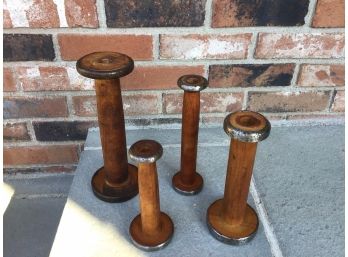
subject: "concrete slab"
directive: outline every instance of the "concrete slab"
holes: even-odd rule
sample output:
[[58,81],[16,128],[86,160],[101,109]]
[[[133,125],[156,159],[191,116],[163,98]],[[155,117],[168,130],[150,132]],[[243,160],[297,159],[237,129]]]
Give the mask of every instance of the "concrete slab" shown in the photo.
[[70,189],[71,184],[74,176],[73,174],[58,174],[60,175],[54,174],[56,175],[44,175],[28,177],[29,176],[24,176],[20,178],[17,176],[8,176],[4,177],[4,183],[11,187],[14,191],[15,197],[19,198],[23,198],[27,195],[33,196],[34,195],[63,195],[67,195]]
[[307,256],[328,257],[326,256],[339,257],[344,256],[344,126],[322,126],[320,127],[302,127],[280,128],[274,129],[268,139],[260,144],[254,172],[256,187],[261,197],[284,255],[290,257]]
[[66,201],[66,198],[46,198],[18,199],[13,198],[3,216],[3,257],[47,257],[51,249],[55,233],[59,223],[60,217]]
[[[90,187],[90,179],[93,174],[102,164],[101,151],[85,151],[82,155],[80,163],[73,182],[67,203],[65,207],[50,256],[78,256],[82,257],[93,256],[200,256],[272,256],[270,249],[261,224],[258,232],[253,241],[246,245],[237,247],[223,244],[215,239],[209,234],[205,221],[207,208],[215,200],[222,197],[226,170],[227,146],[223,147],[205,147],[199,149],[199,162],[198,169],[203,176],[206,182],[204,189],[199,195],[188,197],[178,195],[171,187],[171,177],[177,170],[179,166],[179,147],[165,147],[163,156],[158,163],[158,168],[160,191],[161,209],[171,217],[175,225],[175,233],[171,243],[165,248],[157,252],[143,252],[134,247],[128,235],[129,224],[139,211],[137,197],[127,202],[119,204],[111,204],[103,202],[94,197]],[[158,139],[157,134],[151,137]],[[141,135],[141,131],[137,132]]]
[[[152,129],[127,131],[127,140],[129,145],[142,138],[150,138],[158,141],[164,145],[164,154],[158,163],[161,204],[162,210],[171,216],[175,225],[175,234],[172,242],[161,251],[149,253],[140,251],[131,244],[128,233],[129,224],[139,211],[137,197],[123,204],[111,204],[102,202],[93,196],[90,186],[90,180],[93,174],[102,164],[101,150],[91,150],[100,148],[98,131],[90,132],[86,144],[87,151],[83,152],[60,223],[50,256],[174,256],[273,256],[287,256],[291,257],[308,256],[343,256],[344,248],[344,140],[343,126],[320,126],[316,127],[276,127],[272,129],[270,138],[259,144],[254,171],[255,186],[254,195],[261,196],[257,201],[257,208],[266,214],[255,239],[247,245],[240,247],[224,245],[210,236],[205,224],[205,213],[208,206],[216,199],[222,197],[226,170],[229,141],[221,128],[201,129],[200,134],[198,161],[198,170],[205,178],[205,187],[198,196],[187,197],[176,194],[171,187],[171,177],[179,168],[180,130],[160,130]],[[254,203],[251,198],[248,203]],[[266,236],[263,231],[268,231]]]

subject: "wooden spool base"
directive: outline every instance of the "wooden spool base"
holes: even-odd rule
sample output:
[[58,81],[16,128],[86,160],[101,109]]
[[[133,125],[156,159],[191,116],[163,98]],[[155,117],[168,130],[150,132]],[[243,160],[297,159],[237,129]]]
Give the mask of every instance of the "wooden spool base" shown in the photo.
[[141,219],[140,214],[135,217],[131,223],[129,231],[134,245],[143,250],[148,251],[153,251],[161,249],[169,243],[172,237],[174,231],[174,227],[173,223],[171,219],[168,215],[163,212],[161,212],[159,217],[160,221],[160,227],[156,234],[150,235],[146,233],[142,230]]
[[104,201],[113,203],[122,202],[126,201],[132,198],[138,194],[138,185],[137,181],[138,177],[137,167],[128,163],[128,179],[124,182],[116,186],[111,186],[105,183],[105,172],[104,167],[97,170],[93,176],[91,183],[93,191],[96,197]]
[[236,245],[240,245],[249,242],[255,235],[257,231],[259,222],[256,212],[247,203],[247,206],[243,222],[235,225],[226,223],[222,216],[223,199],[219,199],[210,205],[207,211],[207,224],[211,234],[218,240],[228,244]]
[[181,172],[179,172],[175,174],[172,179],[172,185],[174,190],[179,193],[185,195],[193,195],[197,194],[202,190],[203,186],[203,180],[202,176],[198,173],[196,172],[194,175],[194,180],[192,184],[184,184],[182,181],[181,176]]

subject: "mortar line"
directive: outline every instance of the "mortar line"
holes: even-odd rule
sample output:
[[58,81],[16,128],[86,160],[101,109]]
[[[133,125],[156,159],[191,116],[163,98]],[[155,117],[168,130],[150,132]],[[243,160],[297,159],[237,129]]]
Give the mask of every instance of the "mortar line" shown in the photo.
[[31,142],[37,142],[37,140],[34,128],[32,122],[34,121],[31,119],[27,121],[27,126],[28,130],[31,140]]
[[250,42],[248,49],[247,60],[252,61],[254,61],[254,54],[256,50],[257,43],[258,37],[258,33],[253,33]]
[[331,93],[331,94],[328,105],[327,109],[328,110],[326,111],[331,113],[332,106],[334,102],[335,97],[337,93],[337,90],[333,90]]
[[247,108],[248,98],[248,93],[249,91],[248,90],[244,90],[243,100],[242,104],[242,108],[245,110]]
[[305,25],[303,25],[309,28],[312,29],[311,25],[315,14],[317,2],[317,0],[310,0],[308,7],[308,11],[306,16],[305,17]]
[[256,187],[254,178],[253,176],[251,181],[250,188],[250,192],[254,200],[255,205],[258,213],[259,214],[259,218],[263,225],[265,235],[270,246],[271,251],[273,256],[276,257],[283,257],[283,253],[282,252],[277,238],[272,225],[268,216],[267,211],[261,199]]
[[99,28],[107,28],[106,18],[105,9],[106,11],[105,7],[104,0],[96,0],[97,15],[98,15]]
[[155,34],[155,36],[154,34],[152,38],[153,50],[153,61],[155,60],[159,60],[160,58],[160,43],[159,34]]
[[62,61],[60,50],[58,39],[58,35],[56,34],[52,34],[52,41],[55,55],[55,59],[53,60],[58,61]]
[[[38,117],[31,118],[37,122],[59,122],[80,121],[82,122],[97,121],[97,116],[90,116],[86,117],[80,116],[75,116],[73,117],[54,117],[48,118]],[[261,112],[265,115],[276,116],[282,116],[286,115],[299,116],[305,115],[306,116],[315,115],[334,116],[341,117],[342,113],[337,112],[316,111],[312,112],[287,112],[277,113]],[[181,114],[170,114],[162,113],[164,114],[158,113],[160,114],[149,115],[129,116],[125,119],[126,123],[132,123],[133,120],[152,119],[170,119],[181,118]],[[202,117],[225,117],[229,112],[214,112],[212,113],[201,113]],[[27,122],[29,118],[19,118],[17,119],[5,119],[4,124],[10,123],[14,123]]]
[[[269,33],[271,28],[272,33],[309,33],[313,34],[320,33],[345,33],[345,28],[316,28],[304,26],[269,26],[247,27],[233,27],[213,28],[204,26],[190,27],[145,27],[123,28],[118,28],[106,27],[106,24],[101,23],[98,28],[70,28],[66,27],[56,28],[37,28],[21,27],[17,28],[3,29],[4,34],[8,33],[10,34],[14,33],[23,34],[76,34],[83,33],[93,35],[148,35],[157,34],[176,35],[199,34],[209,34],[214,35],[237,34],[245,34],[247,29],[248,32],[261,32]],[[309,11],[305,19],[305,21],[309,19],[314,13],[312,15]],[[98,14],[104,16],[103,12]],[[316,0],[312,0],[312,3]],[[102,1],[98,1],[100,4]]]
[[298,78],[300,71],[300,67],[301,65],[299,64],[295,64],[295,66],[292,79],[290,85],[290,87],[294,88],[295,87],[296,87],[298,79]]
[[[195,60],[189,59],[163,59],[143,61],[135,61],[135,66],[145,67],[162,66],[171,66],[175,65],[182,66],[193,66],[193,67],[207,64],[208,63],[212,65],[219,65],[242,64],[250,64],[250,60],[254,64],[285,64],[289,63],[302,64],[319,64],[323,65],[336,64],[345,64],[345,58],[343,57],[341,58],[328,58],[324,59],[316,58],[294,58],[272,59],[207,59],[199,59]],[[52,62],[40,61],[26,61],[25,64],[22,62],[4,62],[2,66],[6,67],[39,66],[45,67],[56,66],[67,66],[73,68],[77,61],[63,61]]]
[[204,27],[207,31],[208,30],[211,28],[212,22],[212,16],[213,10],[212,10],[213,8],[212,3],[213,5],[212,1],[213,2],[212,0],[206,0],[205,9],[205,14]]
[[[249,92],[275,92],[273,93],[282,92],[290,93],[295,92],[300,92],[302,93],[313,92],[317,93],[334,90],[344,90],[344,87],[325,86],[319,87],[307,86],[309,87],[299,86],[301,87],[281,86],[257,87],[239,87],[217,88],[208,87],[203,93],[242,93],[246,90]],[[15,92],[4,92],[3,96],[17,98],[24,97],[47,98],[51,99],[54,98],[63,97],[90,96],[95,96],[95,91],[90,90],[80,91],[60,91],[37,91]],[[169,94],[176,94],[180,95],[184,93],[178,89],[174,88],[172,89],[153,89],[131,90],[125,90],[122,92],[122,96],[144,96],[148,95]]]

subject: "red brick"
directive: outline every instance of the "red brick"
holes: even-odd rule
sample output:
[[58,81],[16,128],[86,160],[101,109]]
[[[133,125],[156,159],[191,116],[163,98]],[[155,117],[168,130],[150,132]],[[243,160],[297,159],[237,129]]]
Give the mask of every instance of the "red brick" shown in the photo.
[[8,28],[12,28],[13,26],[12,21],[10,15],[10,13],[7,7],[7,3],[6,0],[4,0],[3,3],[3,28],[7,29]]
[[313,34],[287,34],[265,33],[260,33],[258,38],[255,56],[257,58],[340,58],[344,57],[344,35],[342,34],[319,33]]
[[345,23],[345,18],[344,20],[345,11],[344,0],[318,0],[312,24],[313,27],[344,27]]
[[13,72],[11,68],[3,68],[3,88],[4,92],[13,92],[17,90],[15,81]]
[[[122,95],[123,105],[125,115],[145,115],[156,114],[160,113],[159,107],[158,107],[161,100],[160,96],[156,94],[140,94],[136,95]],[[93,116],[93,117],[97,115],[96,102],[96,96],[74,96],[73,99],[74,110],[75,115],[79,116],[88,117]]]
[[344,112],[345,110],[345,91],[337,91],[336,95],[335,95],[333,104],[332,105],[331,110],[335,112]]
[[3,129],[3,137],[5,141],[11,141],[30,140],[30,135],[29,135],[26,123],[22,122],[24,123],[10,123],[4,124]]
[[230,65],[210,65],[209,70],[209,87],[254,87],[277,86],[286,86],[290,85],[292,78],[295,66],[294,64],[234,64]]
[[330,91],[324,91],[322,92],[249,92],[248,101],[248,109],[254,111],[267,112],[271,113],[284,112],[306,112],[321,111],[326,110],[330,97]]
[[66,97],[54,97],[50,98],[40,97],[5,97],[3,103],[3,111],[4,119],[24,118],[37,117],[67,117],[68,113]]
[[345,69],[344,65],[315,65],[305,64],[307,65],[302,65],[300,70],[299,77],[297,83],[300,86],[308,87],[325,86],[345,86]]
[[33,66],[31,67],[17,67],[15,70],[17,74],[19,83],[22,85],[24,91],[49,91],[56,90],[54,91],[67,90],[93,90],[94,86],[94,81],[81,76],[77,73],[76,68],[59,66],[49,66],[47,67]]
[[[206,93],[202,92],[200,97],[201,109],[202,113],[227,112],[232,112],[238,110],[242,108],[243,97],[243,93]],[[176,113],[182,113],[183,94],[171,93],[173,94],[164,94],[164,111],[169,114]]]
[[67,22],[70,28],[71,27],[89,27],[94,28],[98,27],[99,24],[97,14],[96,1],[94,0],[65,0],[65,11]]
[[101,51],[114,51],[123,53],[128,55],[136,60],[151,60],[153,55],[152,52],[152,36],[146,35],[91,35],[69,34],[58,34],[58,39],[62,60],[76,60],[83,56],[92,52]]
[[160,35],[160,56],[164,59],[243,59],[247,57],[247,53],[252,34],[246,33],[247,34],[225,35],[200,35],[196,34],[186,35]]
[[35,146],[24,146],[4,147],[4,154],[3,152],[5,166],[22,165],[45,164],[70,164],[78,162],[79,149],[78,145],[44,145],[40,146],[39,145]]
[[259,26],[298,26],[304,24],[304,19],[308,11],[309,0],[259,0],[255,1],[229,0],[213,0],[212,27],[236,27]]
[[57,6],[54,2],[53,0],[36,0],[34,1],[33,1],[31,6],[26,10],[26,17],[28,21],[29,25],[29,27],[36,28],[42,28],[59,27],[60,25],[60,21],[58,13]]
[[125,77],[121,78],[122,89],[131,90],[139,90],[162,89],[170,89],[174,88],[177,89],[177,81],[180,76],[187,74],[193,74],[204,75],[204,66],[174,66],[157,66],[135,67],[134,71],[129,75]]

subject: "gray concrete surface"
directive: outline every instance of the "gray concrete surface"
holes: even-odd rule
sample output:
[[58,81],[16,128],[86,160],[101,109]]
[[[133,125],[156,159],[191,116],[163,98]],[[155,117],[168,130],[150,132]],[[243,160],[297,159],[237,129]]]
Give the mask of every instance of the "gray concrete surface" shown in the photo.
[[[89,134],[84,152],[70,191],[68,202],[64,211],[50,256],[64,256],[70,253],[80,256],[161,256],[287,256],[295,257],[306,256],[330,256],[344,256],[343,231],[344,200],[343,175],[343,127],[335,126],[321,126],[319,127],[299,127],[273,128],[270,138],[259,144],[254,174],[253,193],[259,213],[261,225],[256,237],[250,244],[240,247],[224,245],[212,238],[207,230],[205,223],[206,208],[216,199],[222,197],[226,170],[229,140],[221,129],[202,129],[200,135],[198,170],[205,178],[205,187],[198,196],[186,197],[176,194],[171,187],[171,177],[177,171],[179,164],[180,138],[180,130],[138,130],[128,131],[127,136],[128,146],[139,139],[148,138],[158,140],[164,147],[164,155],[158,162],[161,208],[171,216],[175,225],[175,234],[172,242],[161,251],[148,253],[140,251],[131,244],[128,233],[130,221],[139,213],[137,197],[123,204],[107,204],[95,198],[90,190],[90,179],[95,170],[102,165],[102,158],[100,149],[98,131]],[[81,229],[71,230],[72,223]],[[251,196],[249,202],[255,206]],[[71,238],[80,238],[73,242]],[[93,231],[93,236],[86,231]],[[329,200],[329,204],[324,203]]]
[[62,175],[38,176],[33,176],[29,178],[26,176],[20,178],[16,177],[5,177],[4,182],[12,188],[15,192],[3,216],[3,257],[48,257],[59,222],[67,197],[68,193],[73,177],[71,174],[64,174]]
[[[175,225],[175,234],[172,242],[161,251],[149,253],[140,251],[131,244],[128,233],[129,224],[139,210],[137,197],[125,203],[119,204],[107,204],[95,198],[90,190],[90,179],[95,170],[102,165],[102,159],[98,131],[90,132],[67,200],[50,255],[52,257],[61,256],[246,256],[305,257],[309,256],[328,257],[344,257],[344,126],[318,126],[316,127],[274,127],[269,138],[259,144],[256,160],[249,203],[257,209],[261,223],[258,233],[254,240],[247,245],[239,247],[224,245],[210,236],[205,224],[205,212],[210,203],[216,199],[222,197],[226,170],[229,141],[221,128],[206,128],[200,130],[200,143],[198,155],[198,170],[205,178],[205,187],[198,196],[187,197],[176,194],[171,187],[171,177],[179,168],[180,130],[164,130],[152,129],[127,131],[127,140],[128,146],[141,138],[152,138],[164,145],[164,154],[158,163],[158,170],[160,187],[161,209],[172,217]],[[5,181],[14,187],[17,192],[4,216],[4,256],[43,257],[48,255],[72,176],[63,178],[46,177],[35,181],[17,180]]]

